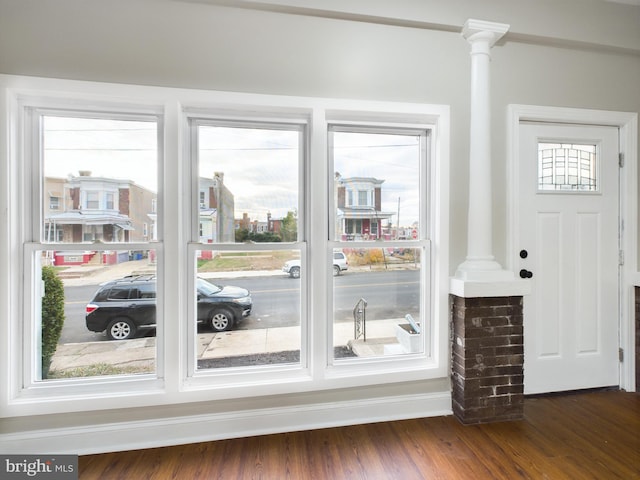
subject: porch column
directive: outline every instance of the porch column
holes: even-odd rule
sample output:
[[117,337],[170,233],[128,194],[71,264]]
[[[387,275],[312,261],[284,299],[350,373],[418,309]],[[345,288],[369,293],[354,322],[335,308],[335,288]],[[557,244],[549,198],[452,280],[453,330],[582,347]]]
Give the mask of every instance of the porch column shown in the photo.
[[465,24],[461,35],[471,44],[471,76],[469,192],[467,258],[457,269],[456,278],[471,281],[507,281],[514,278],[513,274],[504,270],[494,257],[492,249],[492,194],[490,84],[490,51],[493,45],[508,31],[509,25],[469,19]]

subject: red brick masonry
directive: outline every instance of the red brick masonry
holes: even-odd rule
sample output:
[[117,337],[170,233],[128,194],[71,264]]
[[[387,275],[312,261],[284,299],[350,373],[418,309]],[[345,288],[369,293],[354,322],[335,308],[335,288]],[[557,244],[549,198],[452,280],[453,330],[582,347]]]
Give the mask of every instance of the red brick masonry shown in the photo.
[[523,322],[522,297],[506,297],[464,298],[450,295],[451,319],[450,327],[452,346],[452,399],[454,415],[464,424],[472,424],[502,421],[519,420],[523,418],[524,397],[523,392],[523,364],[524,360],[523,339]]

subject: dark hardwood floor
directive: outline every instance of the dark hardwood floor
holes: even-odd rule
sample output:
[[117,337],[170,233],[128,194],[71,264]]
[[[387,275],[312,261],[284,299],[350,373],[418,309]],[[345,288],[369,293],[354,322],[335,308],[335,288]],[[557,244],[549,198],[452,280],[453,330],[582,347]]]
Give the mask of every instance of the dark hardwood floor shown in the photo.
[[463,426],[453,417],[437,417],[253,437],[146,450],[85,456],[79,458],[79,479],[125,479],[129,480],[148,479],[370,479],[374,480],[449,479],[599,479],[640,479],[640,394],[612,391],[603,391],[530,398],[525,399],[525,420],[516,422]]

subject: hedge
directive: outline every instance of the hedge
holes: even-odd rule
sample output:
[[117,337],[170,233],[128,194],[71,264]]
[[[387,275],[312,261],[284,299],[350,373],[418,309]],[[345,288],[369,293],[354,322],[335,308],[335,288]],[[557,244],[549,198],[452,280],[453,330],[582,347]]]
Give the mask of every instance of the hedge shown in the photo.
[[42,277],[45,291],[42,300],[42,380],[47,378],[51,362],[59,341],[65,318],[64,305],[64,291],[63,284],[53,267],[46,266],[42,268]]

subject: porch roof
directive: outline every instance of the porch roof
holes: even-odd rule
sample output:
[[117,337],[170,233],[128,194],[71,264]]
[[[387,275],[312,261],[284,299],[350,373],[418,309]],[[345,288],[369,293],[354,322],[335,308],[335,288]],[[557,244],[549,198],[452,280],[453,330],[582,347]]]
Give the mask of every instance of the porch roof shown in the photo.
[[376,219],[380,220],[387,219],[391,218],[394,214],[393,212],[389,212],[377,211],[372,208],[357,208],[345,207],[343,208],[338,208],[337,214],[338,218],[353,219]]
[[103,211],[93,211],[89,212],[83,211],[69,211],[64,213],[50,215],[45,218],[45,223],[61,225],[71,225],[75,224],[88,225],[115,225],[125,230],[134,230],[129,217],[125,215]]

